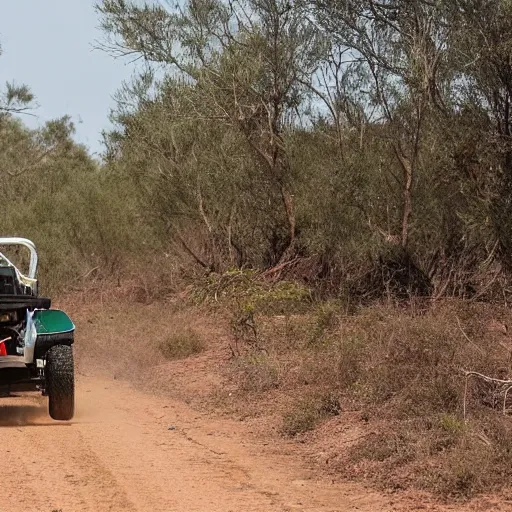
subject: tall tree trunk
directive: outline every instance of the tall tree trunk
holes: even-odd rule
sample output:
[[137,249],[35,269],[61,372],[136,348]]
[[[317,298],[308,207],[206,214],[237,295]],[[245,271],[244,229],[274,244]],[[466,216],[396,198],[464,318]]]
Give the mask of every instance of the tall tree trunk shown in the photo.
[[290,257],[294,249],[296,234],[296,223],[295,208],[294,197],[285,185],[281,184],[280,190],[287,218],[289,238],[288,244],[285,250],[279,259],[279,263],[283,262]]
[[414,173],[413,165],[410,159],[406,157],[401,148],[397,145],[395,148],[395,152],[402,168],[404,182],[403,195],[402,216],[401,245],[403,249],[407,249],[409,238],[409,232],[410,218],[412,214],[412,193]]

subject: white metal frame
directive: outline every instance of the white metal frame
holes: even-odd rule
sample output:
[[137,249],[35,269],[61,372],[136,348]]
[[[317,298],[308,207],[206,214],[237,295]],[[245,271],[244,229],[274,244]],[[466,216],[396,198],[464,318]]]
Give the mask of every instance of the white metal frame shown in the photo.
[[[36,249],[34,243],[28,239],[16,237],[0,237],[0,246],[10,246],[14,245],[23,246],[29,249],[30,253],[30,258],[29,271],[27,277],[32,280],[36,279],[38,261],[38,257]],[[2,253],[2,257],[6,259],[12,266],[16,268],[3,254]]]

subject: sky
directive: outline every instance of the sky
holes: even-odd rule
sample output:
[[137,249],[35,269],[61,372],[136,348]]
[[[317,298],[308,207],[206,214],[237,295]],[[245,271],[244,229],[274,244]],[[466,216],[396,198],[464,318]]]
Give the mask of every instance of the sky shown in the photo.
[[110,127],[108,119],[109,110],[114,106],[113,96],[123,81],[129,79],[135,68],[128,62],[113,58],[104,52],[94,49],[94,43],[102,38],[98,16],[94,9],[94,0],[3,0],[0,21],[0,42],[3,52],[0,58],[0,84],[13,81],[28,85],[36,97],[38,108],[33,111],[35,117],[23,116],[26,123],[34,128],[47,120],[70,115],[76,126],[76,140],[88,146],[92,153],[99,153],[101,149],[101,131]]

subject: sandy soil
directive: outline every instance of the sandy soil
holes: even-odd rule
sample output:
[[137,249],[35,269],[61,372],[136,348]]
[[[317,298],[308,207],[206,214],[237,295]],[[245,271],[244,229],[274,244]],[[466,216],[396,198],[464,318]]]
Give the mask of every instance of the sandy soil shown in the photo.
[[78,382],[78,408],[76,418],[70,423],[52,422],[46,414],[46,400],[33,394],[3,399],[0,403],[2,489],[1,512],[12,512],[147,511],[155,512],[188,511],[214,512],[353,511],[395,510],[389,500],[355,486],[316,481],[291,455],[276,455],[272,447],[259,444],[241,423],[198,414],[183,403],[146,395],[119,381],[81,377]]

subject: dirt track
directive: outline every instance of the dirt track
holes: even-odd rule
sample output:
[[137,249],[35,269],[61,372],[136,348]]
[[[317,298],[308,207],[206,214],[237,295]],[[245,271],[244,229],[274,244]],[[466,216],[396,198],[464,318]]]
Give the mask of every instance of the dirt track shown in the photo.
[[115,381],[89,378],[78,379],[77,416],[71,423],[55,423],[46,414],[46,401],[39,397],[27,395],[0,400],[0,431],[2,435],[1,462],[2,474],[0,512],[39,512],[120,511],[163,512],[180,511],[221,512],[349,511],[356,510],[379,511],[392,510],[385,500],[356,488],[312,481],[292,454],[282,455],[273,454],[271,446],[262,446],[247,433],[243,424],[201,415],[179,401],[164,400],[135,391],[127,384]]

